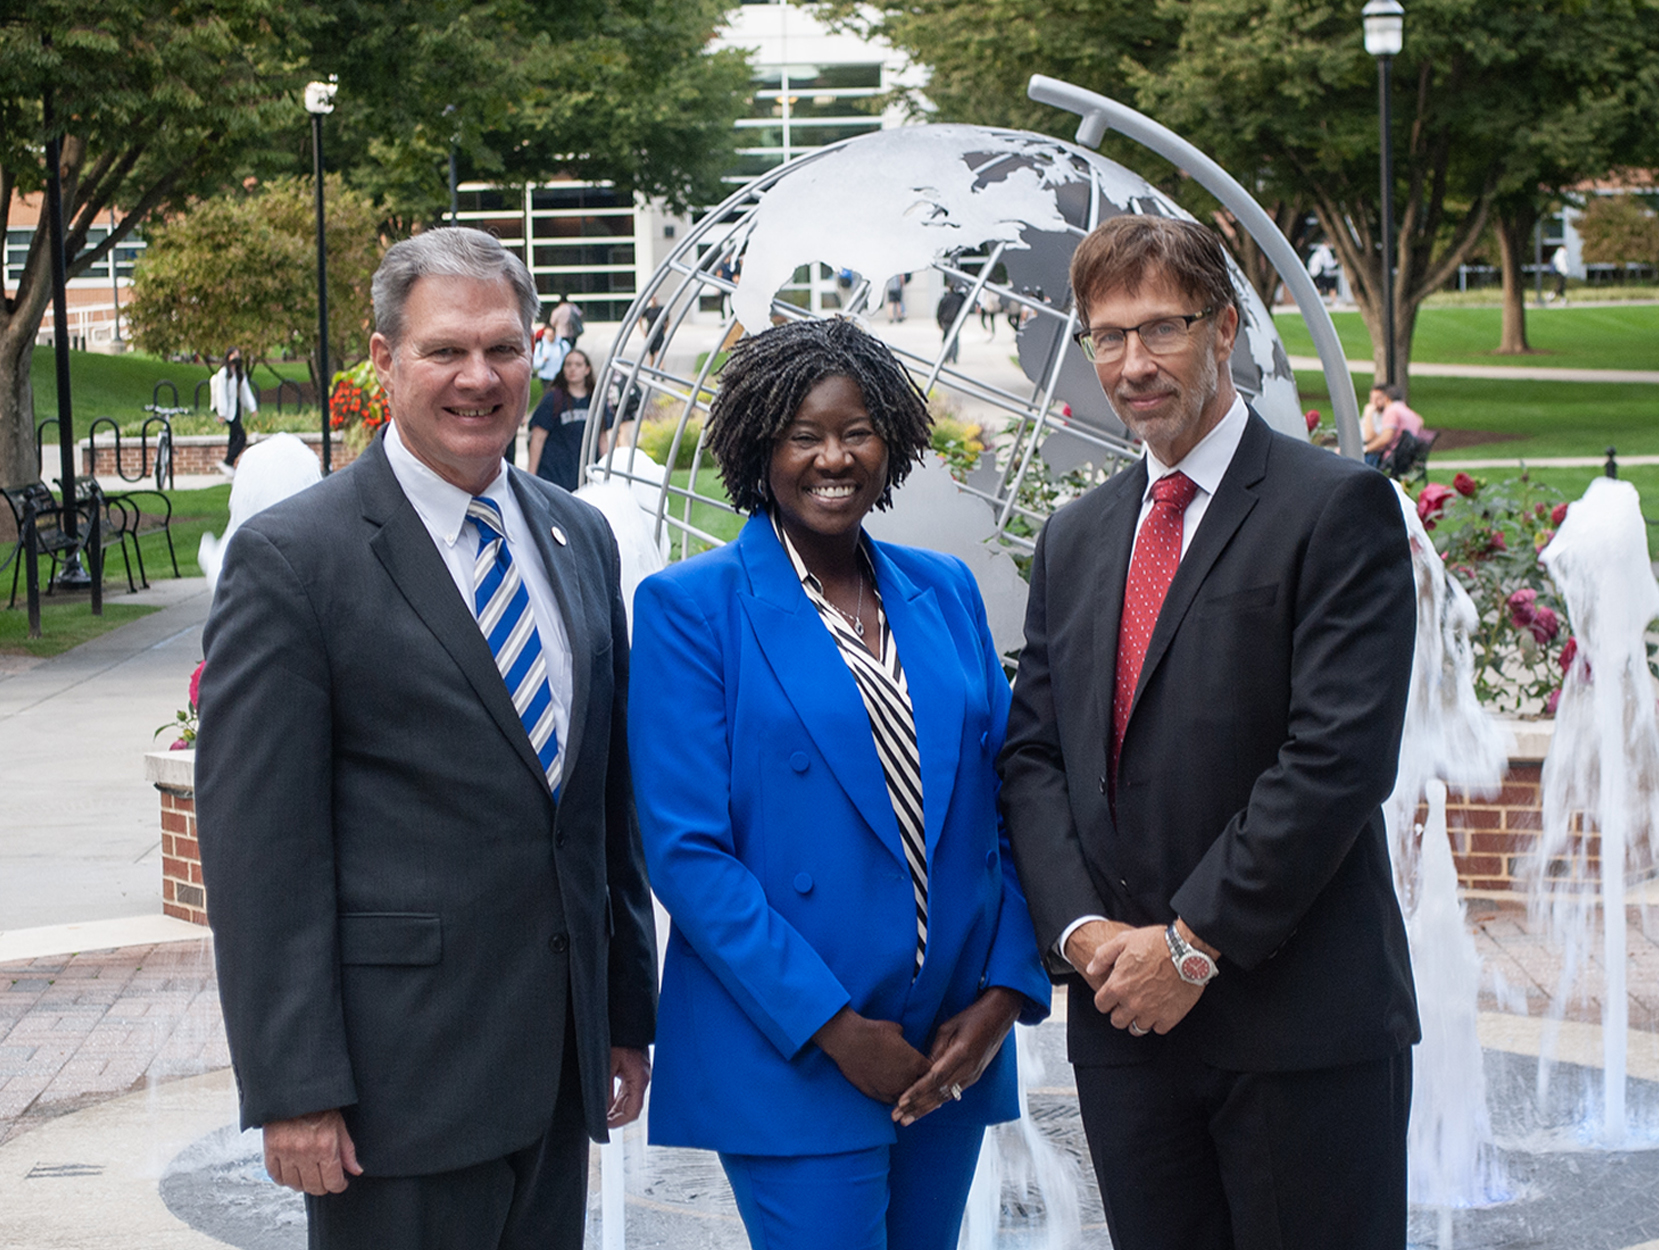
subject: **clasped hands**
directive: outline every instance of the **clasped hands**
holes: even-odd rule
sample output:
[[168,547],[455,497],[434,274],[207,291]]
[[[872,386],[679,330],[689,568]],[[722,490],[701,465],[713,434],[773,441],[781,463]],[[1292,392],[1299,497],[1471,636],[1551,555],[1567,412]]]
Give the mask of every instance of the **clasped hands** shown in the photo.
[[[1196,1004],[1205,987],[1188,983],[1179,974],[1171,958],[1162,926],[1133,927],[1121,922],[1098,920],[1080,925],[1067,939],[1064,954],[1094,991],[1094,1005],[1118,1029],[1128,1029],[1137,1036],[1149,1032],[1164,1034],[1176,1026]],[[1191,938],[1194,944],[1214,955],[1213,949]]]
[[992,987],[939,1028],[927,1056],[908,1044],[897,1022],[869,1019],[844,1006],[813,1038],[854,1086],[867,1096],[892,1107],[892,1119],[903,1126],[913,1123],[976,1082],[990,1063],[1019,1014],[1022,996],[1005,987]]

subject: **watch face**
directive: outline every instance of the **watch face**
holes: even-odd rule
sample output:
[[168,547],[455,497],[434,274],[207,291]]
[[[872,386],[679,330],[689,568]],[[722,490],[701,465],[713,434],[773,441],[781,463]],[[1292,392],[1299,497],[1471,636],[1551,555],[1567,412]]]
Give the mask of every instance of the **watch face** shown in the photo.
[[1208,979],[1213,974],[1213,967],[1209,959],[1200,953],[1191,953],[1180,962],[1180,971],[1184,979],[1193,983],[1199,983]]

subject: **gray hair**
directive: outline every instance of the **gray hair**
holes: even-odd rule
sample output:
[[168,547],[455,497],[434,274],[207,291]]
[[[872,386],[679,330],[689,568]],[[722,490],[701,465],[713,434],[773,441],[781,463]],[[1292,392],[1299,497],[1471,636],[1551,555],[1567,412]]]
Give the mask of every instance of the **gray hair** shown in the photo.
[[488,282],[504,279],[513,287],[527,340],[541,304],[533,279],[522,260],[492,235],[469,227],[444,227],[426,230],[392,246],[386,253],[372,279],[372,297],[377,329],[396,349],[404,331],[404,307],[416,280],[428,276],[462,277]]

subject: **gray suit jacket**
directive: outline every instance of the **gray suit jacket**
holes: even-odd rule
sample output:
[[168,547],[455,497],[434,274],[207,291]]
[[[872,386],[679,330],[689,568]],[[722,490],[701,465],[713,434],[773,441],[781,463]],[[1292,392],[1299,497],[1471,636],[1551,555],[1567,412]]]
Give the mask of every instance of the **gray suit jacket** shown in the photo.
[[450,1170],[508,1153],[534,1141],[550,1123],[569,1029],[575,1038],[587,1128],[603,1141],[611,1045],[645,1047],[654,1037],[655,936],[626,759],[627,632],[614,542],[600,514],[558,489],[513,469],[510,483],[534,532],[570,638],[574,689],[560,800],[556,804],[481,633],[377,441],[354,466],[249,520],[231,542],[206,631],[197,766],[198,821],[222,1000],[245,1126],[341,1106],[367,1172],[391,1176]]

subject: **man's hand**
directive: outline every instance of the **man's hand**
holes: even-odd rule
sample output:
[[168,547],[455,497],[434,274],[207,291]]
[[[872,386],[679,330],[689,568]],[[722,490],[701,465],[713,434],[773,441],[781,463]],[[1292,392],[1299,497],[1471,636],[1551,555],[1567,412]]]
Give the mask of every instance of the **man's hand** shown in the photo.
[[1121,933],[1130,931],[1130,926],[1121,922],[1104,920],[1092,920],[1078,926],[1067,939],[1062,953],[1071,964],[1082,975],[1092,990],[1100,991],[1105,978],[1104,973],[1099,976],[1092,975],[1089,969],[1096,954],[1110,939]]
[[263,1127],[264,1154],[266,1170],[273,1181],[292,1189],[316,1196],[344,1191],[347,1186],[346,1173],[357,1177],[363,1171],[356,1158],[355,1147],[339,1110],[335,1109],[267,1123]]
[[647,1052],[642,1049],[611,1047],[611,1080],[612,1096],[607,1112],[607,1125],[611,1128],[620,1128],[634,1121],[641,1114],[646,1089],[650,1081],[651,1065]]
[[931,1063],[927,1071],[900,1098],[891,1115],[895,1121],[907,1126],[960,1094],[961,1090],[974,1084],[995,1056],[1018,1016],[1024,996],[1006,987],[990,987],[961,1012],[946,1021],[937,1032],[929,1056]]
[[[1113,1026],[1139,1034],[1147,1032],[1167,1033],[1187,1015],[1205,988],[1182,980],[1170,956],[1162,926],[1149,926],[1119,932],[1096,951],[1085,974],[1090,984],[1097,987],[1094,1004],[1101,1013],[1110,1017]],[[1188,940],[1214,957],[1218,952],[1190,935]]]
[[837,1065],[845,1077],[866,1096],[891,1106],[925,1074],[929,1066],[928,1060],[904,1039],[901,1027],[896,1022],[866,1019],[848,1007],[844,1007],[814,1034],[812,1039]]

